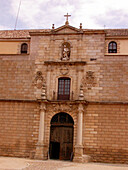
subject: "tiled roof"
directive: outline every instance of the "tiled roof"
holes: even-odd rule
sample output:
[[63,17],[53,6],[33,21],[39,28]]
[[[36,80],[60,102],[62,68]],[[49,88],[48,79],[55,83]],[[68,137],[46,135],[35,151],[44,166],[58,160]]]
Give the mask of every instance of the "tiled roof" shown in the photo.
[[106,29],[105,32],[106,32],[106,36],[128,36],[128,29]]
[[[1,30],[0,33],[0,37],[1,39],[12,38],[30,38],[30,34],[31,32],[38,33],[47,33],[51,31],[51,29],[32,29],[30,30]],[[104,29],[106,30],[102,30],[100,31],[105,31],[107,37],[108,36],[128,36],[128,29]],[[99,31],[101,30],[89,29],[83,29],[84,33],[93,31],[96,32],[94,31]]]

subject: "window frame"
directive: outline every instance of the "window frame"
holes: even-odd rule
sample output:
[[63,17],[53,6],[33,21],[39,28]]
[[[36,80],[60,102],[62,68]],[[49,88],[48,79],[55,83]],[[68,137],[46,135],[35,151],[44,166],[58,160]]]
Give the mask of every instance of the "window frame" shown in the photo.
[[71,84],[71,78],[67,77],[61,77],[59,78],[58,79],[58,91],[57,100],[70,100],[70,96]]
[[22,43],[21,46],[21,52],[20,50],[21,54],[27,54],[28,52],[28,44],[26,43]]
[[108,48],[108,53],[117,53],[117,43],[115,41],[111,41],[110,43],[109,41]]

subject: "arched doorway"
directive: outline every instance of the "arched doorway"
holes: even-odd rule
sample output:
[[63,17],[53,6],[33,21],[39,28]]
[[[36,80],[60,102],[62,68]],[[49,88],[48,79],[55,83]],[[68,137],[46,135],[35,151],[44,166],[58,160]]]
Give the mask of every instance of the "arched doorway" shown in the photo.
[[61,112],[61,113],[56,114],[51,120],[50,138],[50,148],[49,146],[50,159],[70,160],[73,152],[73,128],[74,122],[72,118],[69,114]]

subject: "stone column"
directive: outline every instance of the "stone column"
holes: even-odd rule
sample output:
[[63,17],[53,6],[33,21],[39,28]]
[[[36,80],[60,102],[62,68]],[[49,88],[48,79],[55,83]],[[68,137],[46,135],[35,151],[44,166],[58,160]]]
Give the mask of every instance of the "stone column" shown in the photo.
[[39,130],[39,134],[37,146],[36,148],[35,159],[39,159],[46,160],[48,158],[48,154],[47,147],[45,144],[44,139],[44,132],[45,128],[44,124],[45,120],[45,114],[46,108],[45,103],[41,103],[40,110],[40,119]]
[[76,143],[74,157],[74,161],[79,162],[84,162],[82,161],[83,151],[83,146],[82,139],[83,133],[82,135],[83,127],[83,113],[84,109],[83,111],[83,106],[80,102],[78,109],[78,115],[77,130],[77,134]]

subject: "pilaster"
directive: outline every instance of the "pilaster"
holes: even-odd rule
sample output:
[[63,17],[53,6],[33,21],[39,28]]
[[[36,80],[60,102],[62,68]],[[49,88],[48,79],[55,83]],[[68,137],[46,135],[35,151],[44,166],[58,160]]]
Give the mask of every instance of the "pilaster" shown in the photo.
[[46,144],[45,146],[44,136],[44,132],[45,128],[44,124],[45,118],[45,114],[46,108],[45,103],[41,103],[40,108],[40,118],[39,133],[38,142],[36,148],[36,150],[35,159],[39,159],[46,160],[48,157],[48,149]]
[[74,160],[72,161],[78,162],[82,162],[83,150],[82,135],[83,120],[83,114],[84,108],[83,110],[83,105],[80,103],[78,107],[78,118],[77,129],[77,133],[76,144],[75,149]]

